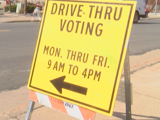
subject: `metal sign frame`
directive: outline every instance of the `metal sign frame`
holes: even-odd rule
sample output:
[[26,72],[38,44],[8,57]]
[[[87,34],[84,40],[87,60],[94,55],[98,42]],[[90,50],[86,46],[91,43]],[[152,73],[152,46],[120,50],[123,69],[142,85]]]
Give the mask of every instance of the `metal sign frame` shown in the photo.
[[132,119],[131,116],[131,90],[130,75],[130,67],[129,52],[129,44],[128,46],[128,50],[127,48],[126,56],[124,64],[124,70],[125,84],[125,99],[126,103],[125,101],[126,105],[126,120],[131,120]]

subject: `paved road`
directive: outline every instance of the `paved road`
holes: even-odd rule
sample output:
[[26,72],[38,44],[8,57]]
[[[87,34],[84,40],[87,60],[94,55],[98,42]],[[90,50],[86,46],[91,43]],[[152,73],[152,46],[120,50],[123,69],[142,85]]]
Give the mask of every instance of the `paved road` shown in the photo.
[[1,28],[0,26],[0,91],[7,90],[15,89],[27,84],[30,66],[31,66],[32,59],[38,33],[39,23],[8,23],[6,24],[0,24]]
[[[39,23],[34,22],[32,23],[27,22],[25,23],[8,23],[0,24],[0,77],[0,91],[16,89],[27,84],[28,80],[29,73],[33,55],[37,37],[38,35]],[[151,51],[151,50],[160,49],[160,39],[159,41],[160,35],[159,33],[160,29],[160,19],[156,19],[154,20],[140,20],[138,24],[134,24],[133,27],[131,34],[130,43],[130,55],[137,55],[145,53]]]
[[160,19],[149,20],[143,19],[138,22],[138,24],[135,24],[133,25],[130,39],[130,55],[138,55],[143,54],[152,50],[160,49]]

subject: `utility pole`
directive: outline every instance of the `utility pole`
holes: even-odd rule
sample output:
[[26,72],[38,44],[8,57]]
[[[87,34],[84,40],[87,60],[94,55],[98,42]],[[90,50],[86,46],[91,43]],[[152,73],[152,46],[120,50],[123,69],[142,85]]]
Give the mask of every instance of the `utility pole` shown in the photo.
[[11,12],[11,0],[9,0],[9,12]]
[[24,14],[27,14],[27,0],[24,0]]
[[155,13],[156,15],[157,7],[157,0],[156,0],[155,9]]

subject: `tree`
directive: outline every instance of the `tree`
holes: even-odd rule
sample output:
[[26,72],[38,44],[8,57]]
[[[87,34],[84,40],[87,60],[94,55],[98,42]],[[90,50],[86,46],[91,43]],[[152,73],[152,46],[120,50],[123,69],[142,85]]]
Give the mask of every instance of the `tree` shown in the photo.
[[24,0],[24,14],[27,14],[27,0]]

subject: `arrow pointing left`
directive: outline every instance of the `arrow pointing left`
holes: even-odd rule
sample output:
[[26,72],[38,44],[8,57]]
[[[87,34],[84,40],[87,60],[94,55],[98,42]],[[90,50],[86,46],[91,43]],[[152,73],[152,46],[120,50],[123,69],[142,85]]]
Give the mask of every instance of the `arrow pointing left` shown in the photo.
[[62,77],[57,78],[50,81],[58,91],[61,95],[62,93],[62,88],[75,92],[85,95],[87,94],[87,88],[76,85],[69,83],[64,82],[64,80],[66,76],[62,76]]

